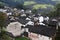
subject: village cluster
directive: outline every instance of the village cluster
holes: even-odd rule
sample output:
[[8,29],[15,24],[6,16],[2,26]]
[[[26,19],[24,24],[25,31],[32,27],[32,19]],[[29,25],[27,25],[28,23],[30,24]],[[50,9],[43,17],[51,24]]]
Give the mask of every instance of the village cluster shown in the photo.
[[8,17],[6,20],[6,24],[5,22],[7,34],[8,35],[12,38],[16,37],[20,36],[19,37],[23,36],[24,38],[24,36],[28,37],[32,40],[55,40],[56,33],[58,29],[59,25],[60,27],[60,22],[57,21],[60,21],[55,18],[49,18],[48,16],[44,16],[38,13],[36,14],[32,13],[32,11],[28,9],[28,10],[21,9],[20,11],[20,9],[7,7],[6,8],[6,5],[4,9],[0,9],[0,12],[6,13]]

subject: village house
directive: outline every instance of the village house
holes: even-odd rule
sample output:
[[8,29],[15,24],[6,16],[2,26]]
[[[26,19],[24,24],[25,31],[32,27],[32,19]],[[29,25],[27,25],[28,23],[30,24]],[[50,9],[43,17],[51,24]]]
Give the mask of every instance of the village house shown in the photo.
[[[47,27],[46,25],[41,25],[41,24],[40,25],[38,21],[37,22],[34,22],[34,24],[33,24],[29,22],[27,23],[27,25],[21,28],[25,30],[25,36],[29,37],[31,40],[55,40],[56,32],[57,31],[57,22],[56,21],[50,21]],[[40,23],[42,23],[41,21]],[[30,23],[29,25],[28,23]],[[30,24],[32,24],[31,26]],[[29,33],[27,34],[27,33]]]
[[37,26],[32,25],[28,25],[22,28],[23,29],[25,30],[25,32],[29,33],[24,35],[26,35],[33,40],[54,40],[56,32],[56,29],[50,28],[44,25],[35,25]]
[[48,28],[45,26],[39,25],[41,26],[35,27],[30,27],[29,31],[29,35],[28,36],[33,40],[47,40],[45,39],[49,40],[52,40],[53,39],[52,36],[54,36],[55,32],[55,30],[50,30],[52,29]]
[[7,11],[6,9],[0,9],[0,12],[4,12],[3,13]]

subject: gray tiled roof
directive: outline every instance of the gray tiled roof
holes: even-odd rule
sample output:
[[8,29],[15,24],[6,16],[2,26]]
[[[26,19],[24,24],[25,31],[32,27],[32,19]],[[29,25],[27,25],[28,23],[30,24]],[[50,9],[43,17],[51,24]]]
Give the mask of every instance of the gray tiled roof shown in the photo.
[[36,27],[34,26],[25,26],[28,27],[30,32],[36,33],[39,34],[50,37],[54,35],[56,32],[56,30],[51,28],[45,27],[47,26],[40,25]]
[[28,20],[26,20],[26,17],[22,17],[20,18],[16,21],[21,22],[19,23],[26,25],[24,24],[28,23]]

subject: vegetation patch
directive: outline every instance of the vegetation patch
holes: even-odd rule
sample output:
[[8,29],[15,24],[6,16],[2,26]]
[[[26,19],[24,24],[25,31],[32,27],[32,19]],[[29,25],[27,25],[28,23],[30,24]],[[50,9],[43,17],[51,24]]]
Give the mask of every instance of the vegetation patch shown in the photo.
[[0,4],[4,4],[6,3],[0,2]]
[[24,4],[26,6],[36,4],[36,2],[32,1],[25,1]]
[[28,40],[28,38],[24,37],[19,37],[15,38],[15,40]]
[[53,8],[55,6],[48,4],[37,4],[33,6],[33,9],[41,9],[39,8],[47,9],[47,7],[49,7]]

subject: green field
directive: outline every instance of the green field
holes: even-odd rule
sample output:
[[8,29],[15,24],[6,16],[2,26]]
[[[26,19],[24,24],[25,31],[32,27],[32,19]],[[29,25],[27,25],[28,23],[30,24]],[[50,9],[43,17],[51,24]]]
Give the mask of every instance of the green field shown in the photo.
[[33,9],[37,9],[42,8],[47,9],[45,8],[49,7],[53,8],[54,6],[53,5],[45,4],[37,4],[33,6]]
[[28,38],[24,37],[19,37],[14,40],[28,40]]
[[32,5],[33,9],[41,9],[39,8],[43,9],[47,9],[47,7],[53,8],[54,6],[50,4],[39,4],[33,1],[25,1],[24,4],[24,6],[28,6]]
[[24,4],[25,6],[30,5],[36,4],[36,2],[32,1],[25,1]]

